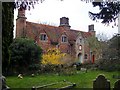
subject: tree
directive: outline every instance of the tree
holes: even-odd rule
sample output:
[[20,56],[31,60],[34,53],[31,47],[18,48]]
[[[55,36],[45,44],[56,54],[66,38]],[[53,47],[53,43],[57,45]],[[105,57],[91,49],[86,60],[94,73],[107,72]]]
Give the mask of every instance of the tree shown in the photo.
[[89,44],[87,45],[91,48],[90,49],[92,52],[96,57],[96,59],[99,59],[101,54],[101,42],[99,41],[98,40],[95,36],[92,36],[86,39],[88,40],[85,42]]
[[99,39],[98,40],[102,42],[103,41],[108,41],[109,40],[107,36],[105,35],[107,34],[101,33],[100,33],[95,36]]
[[108,41],[106,42],[101,43],[103,44],[103,47],[101,47],[105,49],[102,50],[102,59],[98,60],[98,62],[96,62],[98,65],[99,69],[110,71],[113,71],[118,70],[119,72],[120,68],[120,35],[117,35],[115,36]]
[[40,62],[42,54],[42,49],[34,43],[34,41],[27,38],[17,38],[17,40],[16,38],[10,46],[10,56],[11,54],[10,62],[10,66],[12,70],[13,72],[13,70],[19,73],[24,73],[29,71],[27,70],[37,69],[37,66],[41,65],[40,64]]
[[30,10],[30,8],[34,8],[35,3],[36,4],[39,4],[40,1],[41,3],[45,0],[16,0],[16,2],[14,4],[14,8],[16,9],[21,8],[26,10],[26,9]]
[[112,39],[109,40],[109,49],[113,50],[111,51],[115,53],[114,54],[112,53],[113,54],[109,56],[112,56],[114,58],[120,59],[120,35],[119,34],[115,35]]
[[117,25],[116,24],[116,20],[117,20],[120,13],[120,1],[118,0],[80,0],[85,2],[88,3],[92,3],[93,5],[93,7],[97,7],[98,5],[100,12],[96,13],[91,13],[93,12],[89,11],[89,16],[93,21],[97,21],[97,19],[102,20],[102,22],[101,23],[110,25],[109,24],[112,22],[114,22],[114,26],[119,26]]
[[95,13],[89,12],[89,15],[92,20],[102,19],[102,22],[100,23],[108,24],[112,22],[114,22],[115,24],[114,25],[116,26],[116,21],[119,15],[120,11],[120,2],[119,1],[115,1],[113,2],[92,2],[93,6],[94,7],[98,6],[100,11],[101,12]]
[[2,17],[2,73],[5,74],[6,74],[8,69],[9,59],[10,58],[9,55],[9,47],[13,40],[13,28],[14,14],[14,3],[10,2],[9,3],[7,2],[3,2],[2,5],[2,14],[3,12]]

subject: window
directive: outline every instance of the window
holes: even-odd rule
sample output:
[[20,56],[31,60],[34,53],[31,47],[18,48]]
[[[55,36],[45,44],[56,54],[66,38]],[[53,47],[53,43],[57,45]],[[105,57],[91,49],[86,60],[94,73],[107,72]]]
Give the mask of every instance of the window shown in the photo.
[[80,37],[79,41],[80,39],[80,43],[82,43],[82,39]]
[[45,34],[41,34],[40,36],[40,40],[45,41],[47,40],[47,35]]
[[62,42],[67,42],[67,37],[66,36],[62,36]]
[[82,45],[78,45],[80,46],[78,47],[81,52],[82,49]]
[[85,54],[84,59],[87,59],[87,54]]

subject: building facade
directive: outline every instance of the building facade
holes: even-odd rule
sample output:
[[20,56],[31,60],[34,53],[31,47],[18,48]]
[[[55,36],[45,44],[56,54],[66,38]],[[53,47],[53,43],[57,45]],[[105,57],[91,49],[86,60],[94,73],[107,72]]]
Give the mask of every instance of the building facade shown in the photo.
[[57,28],[57,26],[53,26],[41,24],[30,22],[25,20],[28,19],[25,16],[25,10],[21,9],[19,9],[18,12],[18,16],[16,20],[16,38],[21,37],[26,37],[34,40],[36,44],[40,46],[43,50],[43,53],[47,53],[45,52],[50,48],[59,48],[61,52],[69,54],[74,57],[78,59],[77,62],[82,63],[86,62],[90,62],[94,60],[95,59],[95,55],[92,54],[91,51],[89,44],[87,42],[87,38],[92,37],[90,36],[95,36],[94,25],[90,25],[89,24],[88,29],[89,27],[88,32],[85,32],[77,30],[71,29],[69,23],[69,18],[65,17],[60,18],[60,24]]

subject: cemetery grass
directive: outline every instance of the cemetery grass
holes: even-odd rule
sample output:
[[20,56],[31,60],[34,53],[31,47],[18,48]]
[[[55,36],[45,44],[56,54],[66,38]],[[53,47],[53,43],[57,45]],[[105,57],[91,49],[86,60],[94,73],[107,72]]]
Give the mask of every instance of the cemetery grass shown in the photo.
[[[16,76],[10,76],[6,77],[6,81],[7,85],[11,88],[27,88],[25,89],[29,88],[29,89],[33,87],[31,86],[40,86],[48,84],[54,83],[65,80],[73,83],[76,83],[76,87],[74,88],[92,88],[93,82],[94,79],[100,74],[104,74],[107,79],[110,80],[111,87],[113,87],[114,83],[118,80],[112,77],[113,75],[117,75],[119,74],[120,76],[120,71],[118,72],[108,72],[96,70],[88,70],[88,72],[87,73],[82,71],[76,71],[78,72],[73,75],[58,75],[53,73],[37,75],[33,77],[31,76],[23,76],[23,79],[16,78],[18,77]],[[64,87],[62,86],[66,85],[68,84],[64,84],[64,81],[62,85],[58,84],[57,84],[53,86],[52,87],[52,88],[55,87],[53,88]],[[50,88],[51,88],[51,87],[47,87]]]

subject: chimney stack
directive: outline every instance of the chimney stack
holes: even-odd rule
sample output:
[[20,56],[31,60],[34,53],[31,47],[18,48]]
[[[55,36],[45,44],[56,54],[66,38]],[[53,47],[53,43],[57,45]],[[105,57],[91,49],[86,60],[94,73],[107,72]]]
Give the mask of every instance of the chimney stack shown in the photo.
[[69,24],[69,18],[65,17],[61,17],[63,18],[60,18],[60,27],[64,27],[65,28],[70,29],[71,26]]
[[21,18],[26,18],[25,15],[25,10],[23,8],[19,8],[18,11],[18,16],[16,17]]
[[93,35],[95,36],[96,31],[95,33],[94,28],[94,24],[90,24],[92,25],[88,25],[88,32],[89,32]]
[[92,24],[88,26],[88,31],[90,32],[94,31],[94,24]]
[[26,20],[27,18],[25,16],[25,10],[23,8],[19,8],[18,11],[18,15],[16,21],[16,37],[25,37],[26,35]]

